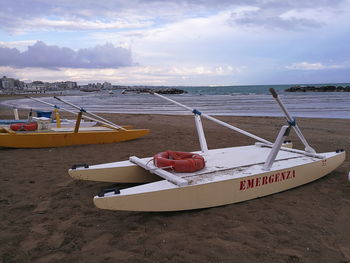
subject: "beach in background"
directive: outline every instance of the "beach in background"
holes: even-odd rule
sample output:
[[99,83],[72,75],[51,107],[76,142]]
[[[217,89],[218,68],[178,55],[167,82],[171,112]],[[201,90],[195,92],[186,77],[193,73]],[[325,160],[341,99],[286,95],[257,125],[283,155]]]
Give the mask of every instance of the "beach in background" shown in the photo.
[[[350,167],[349,154],[343,165],[325,177],[312,183],[277,194],[236,204],[184,212],[148,213],[99,210],[93,204],[92,198],[102,189],[112,184],[81,181],[75,181],[66,173],[73,164],[95,164],[125,160],[132,155],[147,157],[168,149],[183,151],[195,151],[199,149],[193,117],[155,114],[101,114],[106,118],[119,124],[132,125],[136,128],[150,128],[151,134],[133,141],[111,144],[39,149],[0,149],[1,166],[0,173],[1,186],[0,197],[0,246],[1,262],[236,262],[350,262],[350,233],[348,225],[350,214],[350,187],[347,177]],[[330,151],[343,148],[350,153],[349,119],[298,118],[298,122],[310,144],[319,152]],[[274,140],[281,126],[287,122],[282,117],[257,117],[219,116],[223,120],[269,140]],[[253,144],[253,140],[204,119],[203,123],[209,148],[220,148]],[[195,101],[184,95],[173,97],[203,110],[205,95],[196,95]],[[0,107],[0,119],[13,118],[12,108]],[[145,102],[149,95],[120,95],[118,105],[131,96]],[[88,95],[72,101],[83,106],[96,95]],[[291,138],[296,148],[302,149],[302,145],[293,133]],[[26,118],[29,110],[19,110],[21,117]],[[305,94],[284,94],[289,102],[291,97]],[[147,108],[135,102],[134,109]],[[239,95],[223,95],[233,100]],[[164,113],[172,106],[166,105]],[[154,105],[154,113],[160,113]],[[113,97],[105,96],[105,101]],[[127,186],[119,184],[120,189]],[[62,112],[63,117],[70,116]]]

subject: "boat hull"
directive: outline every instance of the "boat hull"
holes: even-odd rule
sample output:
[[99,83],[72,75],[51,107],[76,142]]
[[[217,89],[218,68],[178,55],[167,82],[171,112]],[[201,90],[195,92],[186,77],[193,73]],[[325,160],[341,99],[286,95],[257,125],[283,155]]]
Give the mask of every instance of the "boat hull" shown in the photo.
[[157,181],[161,179],[159,176],[152,174],[146,170],[134,164],[129,161],[122,161],[120,162],[116,162],[97,165],[86,167],[81,167],[69,169],[68,173],[73,179],[80,180],[84,180],[101,182],[122,183],[145,183],[150,182]]
[[254,173],[249,176],[245,176],[246,171],[238,174],[231,179],[215,180],[197,184],[179,187],[165,180],[120,190],[120,194],[107,193],[102,197],[94,196],[94,203],[98,208],[112,210],[145,211],[173,211],[188,210],[212,207],[230,204],[244,201],[276,193],[300,186],[318,179],[326,175],[338,167],[345,159],[345,152],[338,153],[326,153],[326,158],[320,159],[300,157],[299,164],[295,166],[296,160],[292,161],[293,165],[288,165],[288,160],[281,161],[284,165],[279,165],[267,172],[260,169],[258,164],[251,168]]
[[70,132],[44,132],[22,133],[12,133],[4,132],[0,133],[0,147],[15,148],[36,148],[57,147],[88,144],[101,144],[112,143],[131,140],[141,137],[149,133],[149,129],[133,129],[129,130],[121,130],[99,131],[79,131],[78,133]]

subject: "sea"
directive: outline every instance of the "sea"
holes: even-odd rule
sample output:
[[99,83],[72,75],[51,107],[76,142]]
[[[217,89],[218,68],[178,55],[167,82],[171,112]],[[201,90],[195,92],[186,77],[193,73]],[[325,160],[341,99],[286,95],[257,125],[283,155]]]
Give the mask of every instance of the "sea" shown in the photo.
[[[269,92],[269,88],[274,88],[292,116],[297,117],[320,118],[333,118],[350,119],[350,92],[285,92],[286,89],[296,85],[252,85],[248,86],[225,86],[177,87],[188,92],[180,95],[164,95],[189,107],[210,115],[243,116],[284,116],[279,106]],[[117,113],[150,114],[187,115],[192,114],[190,110],[184,109],[165,100],[150,94],[131,92],[126,92],[121,89],[114,89],[110,91],[87,92],[75,91],[67,91],[62,93],[62,98],[76,105],[94,113]],[[52,107],[39,103],[27,98],[11,100],[1,102],[6,106],[43,111],[49,111],[53,109]],[[74,109],[51,97],[40,97],[41,100],[66,109],[72,110]],[[340,84],[307,84],[311,86],[334,85],[348,86],[348,83]]]

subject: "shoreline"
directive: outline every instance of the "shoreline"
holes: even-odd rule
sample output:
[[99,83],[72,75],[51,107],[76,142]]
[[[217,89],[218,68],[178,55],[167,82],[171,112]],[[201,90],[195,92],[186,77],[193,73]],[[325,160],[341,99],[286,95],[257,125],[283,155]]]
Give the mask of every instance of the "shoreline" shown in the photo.
[[[166,113],[150,112],[131,112],[133,111],[125,112],[110,112],[92,111],[96,114],[105,115],[121,114],[140,115],[153,115],[176,116],[193,116],[190,112],[186,113],[178,112],[171,113],[167,112]],[[236,117],[259,118],[283,118],[284,116],[282,112],[278,114],[268,114],[264,115],[248,114],[235,114],[223,113],[207,114],[216,117]],[[5,101],[9,101],[18,99],[22,99],[25,97],[16,95],[2,96],[0,94],[0,110],[7,111],[5,110],[11,111],[14,107],[2,103]],[[350,120],[350,116],[328,116],[324,117],[320,116],[301,116],[295,115],[294,117],[297,119],[329,119]],[[65,96],[67,95],[51,94],[36,94],[39,96],[32,96],[35,97],[44,97],[61,96]],[[64,111],[60,111],[60,115],[65,116],[72,116]],[[18,110],[23,111],[29,111],[29,108],[23,108],[17,107]],[[9,113],[7,118],[12,118]]]

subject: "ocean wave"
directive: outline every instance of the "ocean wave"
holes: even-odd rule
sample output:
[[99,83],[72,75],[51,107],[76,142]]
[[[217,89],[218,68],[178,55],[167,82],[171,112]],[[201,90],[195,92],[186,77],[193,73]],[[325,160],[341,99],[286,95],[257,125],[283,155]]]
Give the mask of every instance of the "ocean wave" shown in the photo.
[[[192,93],[182,95],[166,95],[171,98],[190,107],[194,108],[211,115],[248,116],[283,116],[282,112],[270,94],[244,94],[226,95],[194,94]],[[147,94],[128,94],[124,95],[120,94],[96,93],[95,94],[64,96],[64,99],[89,111],[99,113],[122,113],[145,114],[166,114],[177,115],[190,114],[192,113],[157,97]],[[350,119],[350,93],[288,93],[282,93],[280,96],[293,116],[298,117],[333,118],[343,118]],[[2,104],[11,107],[16,107],[24,109],[47,110],[53,110],[49,106],[27,99],[18,99],[14,100],[3,101]],[[41,97],[42,100],[67,109],[72,110],[74,109],[50,97]]]

